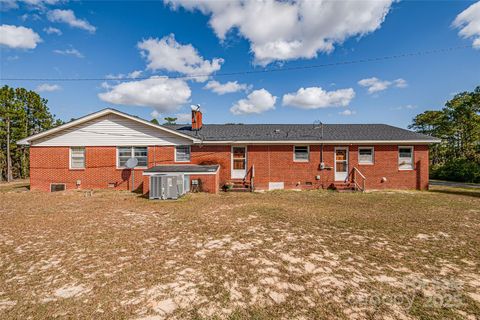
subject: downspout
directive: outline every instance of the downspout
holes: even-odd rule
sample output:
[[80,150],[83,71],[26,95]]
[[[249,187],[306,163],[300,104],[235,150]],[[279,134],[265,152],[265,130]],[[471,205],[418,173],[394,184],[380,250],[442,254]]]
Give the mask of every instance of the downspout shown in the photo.
[[271,180],[271,164],[270,149],[270,145],[267,145],[268,155],[268,179],[270,183]]
[[322,121],[321,124],[321,142],[322,140],[320,155],[320,169],[323,170],[324,170],[325,167],[323,159],[323,151],[324,143],[323,145],[324,135],[324,126]]

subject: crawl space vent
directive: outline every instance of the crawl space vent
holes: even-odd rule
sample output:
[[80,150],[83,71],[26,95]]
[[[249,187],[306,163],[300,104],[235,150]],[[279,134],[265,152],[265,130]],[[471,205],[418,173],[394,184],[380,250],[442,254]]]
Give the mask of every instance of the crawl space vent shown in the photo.
[[50,191],[52,192],[65,191],[66,187],[65,184],[51,184],[50,187]]

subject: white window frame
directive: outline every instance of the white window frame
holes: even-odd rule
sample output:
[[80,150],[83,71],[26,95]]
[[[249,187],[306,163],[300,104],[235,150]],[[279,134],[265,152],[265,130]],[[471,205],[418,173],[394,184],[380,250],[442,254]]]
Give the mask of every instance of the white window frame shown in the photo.
[[[293,161],[296,162],[309,162],[310,158],[310,146],[308,145],[294,145],[293,148]],[[296,159],[296,153],[295,149],[298,147],[306,147],[307,149],[307,159]]]
[[[72,170],[85,170],[86,166],[86,148],[84,147],[70,147],[69,150],[69,169]],[[72,155],[73,157],[72,149],[83,149],[83,167],[79,168],[74,168],[72,165]]]
[[134,149],[137,148],[146,148],[147,150],[147,166],[138,166],[134,168],[137,169],[144,169],[148,168],[148,146],[117,146],[116,149],[116,165],[117,169],[126,169],[126,167],[124,166],[120,166],[119,151],[120,148],[130,148],[130,157],[134,157]]
[[[373,165],[375,161],[375,154],[374,147],[359,147],[358,150],[358,164],[361,165]],[[371,161],[367,162],[361,162],[360,159],[360,149],[370,149],[371,151]]]
[[[398,146],[398,170],[403,171],[409,171],[414,170],[415,167],[414,162],[414,147],[412,146]],[[400,159],[400,149],[403,149],[410,149],[411,151],[411,167],[407,168],[401,168],[400,165],[401,164]]]
[[[175,150],[174,159],[175,162],[187,163],[191,162],[191,146],[189,145],[178,145],[180,146],[175,146]],[[189,158],[188,160],[178,160],[177,157],[177,148],[179,147],[184,148],[188,148],[188,152]]]

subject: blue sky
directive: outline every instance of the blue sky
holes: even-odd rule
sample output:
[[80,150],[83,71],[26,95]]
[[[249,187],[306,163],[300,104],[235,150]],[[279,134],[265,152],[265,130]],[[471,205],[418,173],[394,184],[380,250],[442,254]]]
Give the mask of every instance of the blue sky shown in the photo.
[[[224,1],[196,2],[183,0],[149,1],[82,1],[32,0],[24,1],[0,0],[2,5],[0,28],[2,85],[20,86],[37,91],[48,100],[52,112],[65,121],[110,106],[146,118],[170,116],[186,117],[192,104],[200,104],[204,112],[204,121],[208,123],[242,122],[247,123],[311,123],[316,120],[328,123],[386,123],[402,127],[408,126],[415,115],[429,109],[439,109],[455,93],[472,89],[480,83],[480,1],[332,1],[310,8],[314,3],[263,1],[246,4],[241,1]],[[232,73],[317,65],[441,49],[465,47],[447,52],[380,61],[287,71],[226,75]],[[6,78],[93,78],[99,80],[85,81],[35,81],[3,80]]]

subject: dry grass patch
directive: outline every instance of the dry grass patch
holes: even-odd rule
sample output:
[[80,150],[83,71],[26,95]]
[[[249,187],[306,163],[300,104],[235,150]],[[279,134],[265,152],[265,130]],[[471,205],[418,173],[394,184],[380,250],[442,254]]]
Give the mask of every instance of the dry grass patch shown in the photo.
[[262,319],[277,318],[403,319],[418,318],[475,318],[480,316],[480,191],[438,188],[431,192],[378,192],[363,194],[340,194],[328,192],[276,192],[260,194],[192,194],[178,201],[150,201],[125,192],[98,191],[87,197],[82,191],[50,194],[10,190],[0,195],[0,318],[129,318],[133,319],[200,318]]

